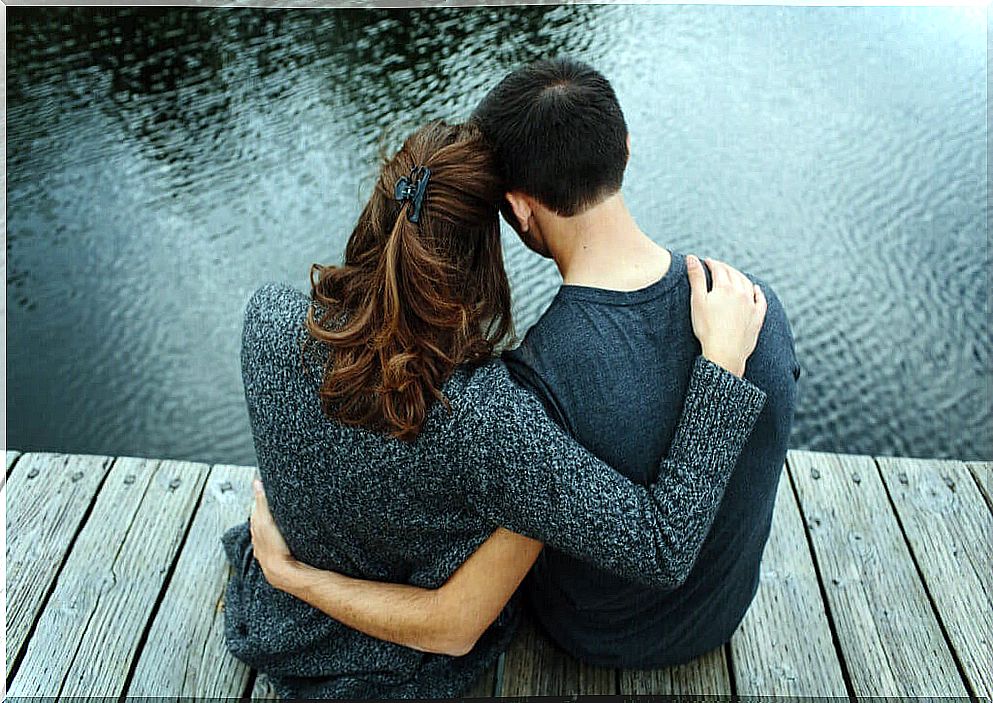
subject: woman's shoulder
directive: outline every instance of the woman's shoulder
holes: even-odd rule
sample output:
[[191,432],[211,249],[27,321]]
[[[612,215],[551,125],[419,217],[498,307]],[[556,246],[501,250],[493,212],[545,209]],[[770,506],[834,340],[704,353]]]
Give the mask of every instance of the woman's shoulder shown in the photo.
[[494,357],[477,364],[465,364],[457,368],[444,385],[443,391],[450,400],[468,406],[478,406],[490,400],[495,394],[499,395],[505,393],[513,383],[506,365],[501,359]]
[[245,307],[245,325],[264,325],[271,326],[276,323],[291,321],[296,322],[302,320],[310,303],[310,298],[301,291],[286,283],[272,282],[267,282],[258,287],[252,294]]
[[261,285],[253,293],[245,306],[242,336],[242,357],[243,367],[258,368],[271,365],[292,356],[298,361],[302,342],[306,334],[305,320],[310,301],[309,297],[289,284],[272,282]]

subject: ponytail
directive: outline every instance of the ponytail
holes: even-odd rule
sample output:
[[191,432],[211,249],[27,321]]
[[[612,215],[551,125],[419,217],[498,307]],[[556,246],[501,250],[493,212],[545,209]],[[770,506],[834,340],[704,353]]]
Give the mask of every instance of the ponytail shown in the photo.
[[[326,345],[329,354],[320,391],[324,412],[343,423],[384,430],[401,439],[412,440],[419,434],[434,399],[448,405],[441,387],[458,365],[479,362],[493,355],[495,347],[511,333],[509,285],[503,265],[497,209],[503,192],[490,151],[473,127],[432,123],[414,133],[392,159],[384,164],[373,194],[363,211],[346,247],[344,264],[339,267],[313,267],[319,276],[312,278],[312,306],[306,322],[311,338]],[[430,182],[413,180],[417,165],[429,163]],[[413,196],[418,184],[421,188],[420,201]],[[316,314],[317,306],[327,308],[323,314]]]

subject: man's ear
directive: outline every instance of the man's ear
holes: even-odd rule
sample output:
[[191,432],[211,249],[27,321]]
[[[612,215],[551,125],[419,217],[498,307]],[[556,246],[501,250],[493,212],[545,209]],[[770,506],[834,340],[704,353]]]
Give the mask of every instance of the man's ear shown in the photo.
[[505,193],[505,198],[510,210],[517,222],[515,227],[515,222],[510,222],[511,226],[519,233],[528,232],[532,212],[532,208],[525,195],[515,191]]
[[631,148],[631,136],[629,131],[626,137],[627,162],[630,160]]

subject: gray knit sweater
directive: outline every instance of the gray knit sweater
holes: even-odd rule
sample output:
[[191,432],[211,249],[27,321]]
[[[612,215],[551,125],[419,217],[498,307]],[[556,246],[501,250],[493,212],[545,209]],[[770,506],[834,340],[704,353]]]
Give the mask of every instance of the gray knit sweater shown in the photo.
[[[300,359],[308,297],[288,286],[268,285],[255,292],[246,309],[242,353],[243,380],[260,472],[274,517],[295,557],[304,563],[358,577],[434,588],[440,586],[499,525],[529,536],[618,574],[666,589],[684,580],[711,525],[727,480],[766,397],[761,390],[700,357],[695,362],[680,423],[656,484],[646,488],[628,481],[572,440],[545,413],[539,400],[514,384],[502,362],[494,359],[474,368],[459,368],[443,386],[451,411],[436,402],[418,438],[410,443],[329,420],[322,412],[317,392],[324,358],[315,344]],[[459,697],[508,644],[516,622],[513,600],[470,653],[460,658],[424,653],[363,635],[267,583],[253,554],[247,521],[226,531],[222,540],[234,572],[226,592],[225,635],[228,648],[238,658],[269,675],[281,697],[301,698]]]

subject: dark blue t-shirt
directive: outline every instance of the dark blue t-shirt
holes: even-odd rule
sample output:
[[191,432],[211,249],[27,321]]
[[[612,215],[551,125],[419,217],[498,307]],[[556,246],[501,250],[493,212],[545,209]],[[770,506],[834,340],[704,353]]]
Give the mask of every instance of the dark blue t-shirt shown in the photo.
[[[767,400],[731,477],[716,519],[686,582],[671,592],[656,591],[598,570],[584,562],[546,547],[524,585],[536,618],[548,634],[575,657],[609,667],[654,668],[685,662],[729,640],[757,590],[760,560],[769,533],[775,497],[793,417],[799,373],[790,326],[778,298],[767,284],[750,277],[763,287],[769,306],[755,351],[747,362],[745,377],[767,393]],[[673,251],[670,271],[656,283],[631,293],[565,284],[518,348],[503,355],[515,379],[542,399],[550,415],[584,446],[636,483],[651,484],[674,435],[694,360],[701,350],[690,323],[689,287],[684,256]]]

